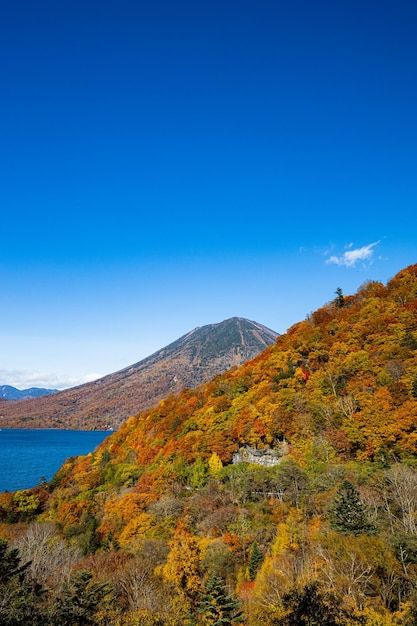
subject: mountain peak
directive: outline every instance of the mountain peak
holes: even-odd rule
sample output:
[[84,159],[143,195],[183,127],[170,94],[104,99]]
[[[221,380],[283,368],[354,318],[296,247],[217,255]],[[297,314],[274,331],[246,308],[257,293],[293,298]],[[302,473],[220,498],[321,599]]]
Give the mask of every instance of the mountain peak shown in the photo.
[[88,383],[50,395],[30,400],[22,400],[11,403],[2,403],[2,427],[36,428],[43,427],[66,428],[96,428],[117,427],[130,416],[153,406],[170,394],[177,394],[184,388],[192,388],[209,381],[217,375],[258,355],[276,340],[278,333],[256,322],[240,317],[232,317],[221,322],[197,327],[175,341],[142,360],[119,371]]

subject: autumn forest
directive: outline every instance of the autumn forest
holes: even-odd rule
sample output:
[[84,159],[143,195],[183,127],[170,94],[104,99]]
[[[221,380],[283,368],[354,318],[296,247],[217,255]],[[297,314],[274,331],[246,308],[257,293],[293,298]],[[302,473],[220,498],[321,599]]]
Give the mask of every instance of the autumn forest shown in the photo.
[[406,626],[417,624],[417,264],[401,271],[385,285],[371,280],[362,285],[354,295],[345,295],[338,287],[328,303],[292,327],[260,355],[194,389],[187,389],[128,419],[91,454],[68,459],[52,479],[29,490],[0,493],[0,625],[26,624],[128,626],[236,625],[253,626],[321,625]]

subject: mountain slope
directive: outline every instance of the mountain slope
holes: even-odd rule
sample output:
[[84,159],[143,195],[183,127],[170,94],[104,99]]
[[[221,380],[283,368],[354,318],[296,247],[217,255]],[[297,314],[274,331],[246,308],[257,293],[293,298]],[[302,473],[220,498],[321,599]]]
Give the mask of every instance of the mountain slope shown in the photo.
[[63,489],[68,489],[68,497],[81,502],[93,489],[98,491],[97,514],[107,532],[114,529],[114,522],[104,516],[102,506],[107,497],[114,500],[117,488],[135,485],[132,493],[143,502],[153,502],[174,483],[196,487],[209,475],[214,462],[229,466],[238,460],[237,453],[242,446],[254,450],[274,450],[277,457],[291,453],[293,459],[301,460],[303,466],[312,462],[316,454],[337,464],[349,461],[388,463],[417,458],[417,264],[402,271],[385,286],[377,282],[365,284],[355,296],[345,297],[342,304],[333,302],[316,311],[306,320],[295,325],[257,357],[195,389],[185,389],[177,396],[168,396],[156,406],[127,420],[117,432],[107,438],[93,455],[72,460],[62,467],[53,483],[60,486],[58,498],[63,499]]
[[233,366],[237,366],[258,354],[276,340],[277,333],[255,322],[235,317],[222,322],[197,328],[142,361],[93,382],[59,392],[53,395],[30,400],[2,404],[1,415],[1,427],[37,428],[42,427],[67,428],[97,428],[116,427],[130,416],[155,404],[170,393],[177,393],[186,387],[193,388]]
[[[259,449],[280,446],[283,439],[300,453],[317,437],[343,459],[374,460],[380,453],[398,459],[417,454],[417,264],[402,271],[385,286],[377,282],[366,284],[353,296],[345,297],[341,307],[331,303],[316,311],[306,320],[295,325],[257,357],[195,389],[185,389],[177,396],[168,396],[156,406],[129,419],[99,447],[98,457],[107,449],[109,463],[123,463],[130,459],[144,471],[153,473],[167,462],[173,475],[179,459],[191,464],[216,452],[224,463],[230,463],[239,446],[246,445]],[[92,456],[86,464],[97,462]]]
[[[21,545],[27,545],[36,521],[56,522],[56,531],[83,552],[76,568],[92,570],[95,582],[112,581],[125,626],[139,623],[184,625],[192,610],[198,624],[202,603],[195,600],[207,596],[207,582],[213,574],[236,590],[249,625],[296,623],[361,624],[365,626],[414,624],[417,611],[416,521],[417,517],[417,264],[398,273],[386,286],[378,282],[365,283],[354,296],[340,296],[288,330],[260,355],[198,387],[165,397],[159,404],[130,418],[92,453],[67,460],[49,483],[27,491],[0,494],[0,528],[11,537],[23,532]],[[126,584],[142,593],[126,602]],[[67,575],[54,564],[51,579]]]
[[0,397],[6,400],[16,401],[19,400],[33,398],[37,398],[46,395],[52,394],[57,392],[57,390],[47,389],[34,387],[32,388],[21,390],[9,385],[0,386]]

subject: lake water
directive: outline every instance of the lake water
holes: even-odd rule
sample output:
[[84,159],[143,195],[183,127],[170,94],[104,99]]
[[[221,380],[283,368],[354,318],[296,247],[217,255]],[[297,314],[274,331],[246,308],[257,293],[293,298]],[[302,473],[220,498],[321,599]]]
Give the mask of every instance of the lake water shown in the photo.
[[0,492],[24,489],[36,486],[43,476],[48,482],[67,458],[92,452],[111,433],[107,431],[84,431],[43,429],[35,430],[13,429],[2,429],[0,433]]

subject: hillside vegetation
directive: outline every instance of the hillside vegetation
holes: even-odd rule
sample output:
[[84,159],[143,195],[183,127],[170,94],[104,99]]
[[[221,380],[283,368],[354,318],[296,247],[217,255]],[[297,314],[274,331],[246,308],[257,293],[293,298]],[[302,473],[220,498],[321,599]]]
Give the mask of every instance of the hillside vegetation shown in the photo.
[[[107,438],[93,454],[68,460],[50,483],[28,491],[0,494],[1,531],[6,541],[5,551],[16,549],[23,562],[33,560],[27,572],[49,591],[32,605],[54,624],[114,624],[119,626],[204,624],[289,625],[416,625],[417,621],[417,264],[404,269],[386,284],[369,281],[354,295],[345,296],[338,289],[336,298],[291,328],[259,356],[197,388],[166,397],[157,406],[128,419],[117,432]],[[106,591],[108,601],[91,608],[88,622],[63,620],[74,611],[75,589],[93,599]],[[49,560],[36,556],[36,547],[42,543]]]

